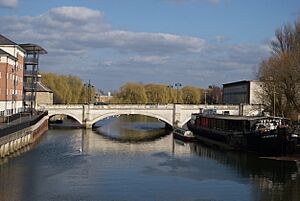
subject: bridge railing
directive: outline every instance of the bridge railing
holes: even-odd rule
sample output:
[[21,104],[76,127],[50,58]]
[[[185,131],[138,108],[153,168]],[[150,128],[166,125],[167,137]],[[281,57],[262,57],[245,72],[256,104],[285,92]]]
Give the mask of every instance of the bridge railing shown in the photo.
[[[127,104],[111,104],[109,105],[89,105],[89,108],[92,109],[121,109],[119,108],[124,109],[173,109],[173,105],[172,104],[164,105],[145,105]],[[37,107],[41,110],[52,109],[82,109],[84,105],[80,105],[76,104],[64,105],[57,104],[53,105],[40,105]]]

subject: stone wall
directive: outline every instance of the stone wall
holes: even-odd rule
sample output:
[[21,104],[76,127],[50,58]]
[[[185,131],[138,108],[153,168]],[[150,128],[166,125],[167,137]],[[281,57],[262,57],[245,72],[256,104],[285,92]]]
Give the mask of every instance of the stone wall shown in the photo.
[[53,104],[53,93],[51,92],[37,92],[36,97],[36,104]]
[[37,140],[44,132],[48,130],[48,116],[45,116],[35,124],[26,128],[20,130],[0,138],[0,158],[2,158],[6,156],[8,156],[21,149],[29,145]]

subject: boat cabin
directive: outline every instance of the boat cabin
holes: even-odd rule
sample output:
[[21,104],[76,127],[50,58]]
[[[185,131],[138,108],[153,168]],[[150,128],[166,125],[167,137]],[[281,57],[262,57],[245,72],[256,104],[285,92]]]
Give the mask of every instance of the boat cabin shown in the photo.
[[289,120],[284,118],[276,117],[267,117],[263,116],[261,117],[243,116],[239,116],[217,115],[218,114],[213,115],[193,114],[191,119],[192,123],[194,123],[196,127],[201,127],[218,130],[227,131],[268,131],[276,129],[279,127],[288,125],[289,124]]

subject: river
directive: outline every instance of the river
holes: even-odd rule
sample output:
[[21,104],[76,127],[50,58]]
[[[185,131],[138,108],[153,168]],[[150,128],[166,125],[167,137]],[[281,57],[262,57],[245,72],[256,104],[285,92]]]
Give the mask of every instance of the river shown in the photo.
[[200,144],[188,143],[173,140],[172,134],[164,129],[164,124],[155,119],[139,116],[131,115],[111,118],[96,124],[98,128],[93,130],[77,129],[49,129],[39,142],[23,151],[18,157],[7,158],[1,161],[0,168],[0,201],[20,200],[29,201],[83,200],[92,201],[96,200],[107,201],[191,201],[262,201],[267,200],[300,201],[300,172],[295,164],[283,163],[265,160],[250,154],[220,151]]

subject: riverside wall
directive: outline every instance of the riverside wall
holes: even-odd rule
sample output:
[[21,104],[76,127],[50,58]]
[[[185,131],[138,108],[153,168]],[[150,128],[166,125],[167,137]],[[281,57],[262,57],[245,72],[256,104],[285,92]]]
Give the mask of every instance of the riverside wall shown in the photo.
[[16,131],[8,134],[4,136],[0,137],[0,158],[3,158],[12,155],[19,150],[31,144],[37,140],[42,134],[48,130],[48,117],[47,115],[36,121],[32,122],[26,127]]

